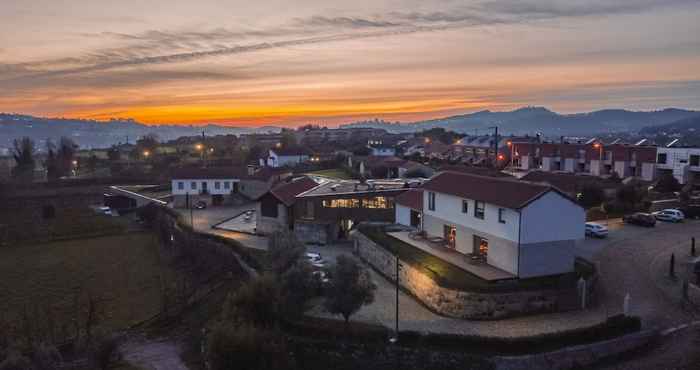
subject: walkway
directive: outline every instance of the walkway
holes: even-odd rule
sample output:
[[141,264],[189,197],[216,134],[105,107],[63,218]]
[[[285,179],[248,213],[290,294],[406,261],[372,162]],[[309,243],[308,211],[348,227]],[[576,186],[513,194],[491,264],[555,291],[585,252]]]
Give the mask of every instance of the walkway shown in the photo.
[[140,369],[157,370],[189,370],[182,361],[180,356],[181,350],[179,344],[175,342],[166,340],[153,341],[140,338],[138,339],[131,339],[120,346],[119,351],[126,362]]
[[257,206],[256,203],[250,203],[234,207],[218,206],[214,206],[201,210],[192,210],[181,208],[175,208],[175,210],[181,213],[185,222],[188,223],[192,222],[195,230],[201,232],[219,236],[230,239],[236,240],[246,247],[256,249],[267,250],[267,238],[265,237],[233,231],[212,228],[211,227],[249,210],[255,210]]

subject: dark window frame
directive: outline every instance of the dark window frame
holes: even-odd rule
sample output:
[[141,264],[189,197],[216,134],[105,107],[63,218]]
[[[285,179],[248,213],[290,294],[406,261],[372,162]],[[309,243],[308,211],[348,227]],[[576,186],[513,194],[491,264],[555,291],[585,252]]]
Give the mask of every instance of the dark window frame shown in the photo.
[[498,219],[499,223],[505,224],[506,222],[505,217],[504,219],[505,211],[507,211],[503,208],[499,208],[498,211]]
[[475,199],[474,213],[474,217],[480,219],[485,219],[485,210],[486,206],[485,202],[481,201],[476,201]]
[[468,214],[469,206],[469,200],[462,199],[462,213],[464,214]]
[[428,195],[428,209],[431,211],[435,211],[436,209],[436,196],[435,192],[429,192]]

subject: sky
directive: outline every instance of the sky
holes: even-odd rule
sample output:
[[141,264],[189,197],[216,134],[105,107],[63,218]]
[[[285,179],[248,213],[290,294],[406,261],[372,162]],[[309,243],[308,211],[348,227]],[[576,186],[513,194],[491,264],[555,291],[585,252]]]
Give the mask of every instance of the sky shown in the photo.
[[414,121],[488,109],[507,110],[530,105],[543,106],[565,114],[607,108],[651,110],[669,107],[700,109],[700,0],[532,0],[510,1],[480,0],[194,0],[0,0],[0,112],[13,112],[43,116],[106,119],[114,117],[133,118],[145,123],[214,123],[244,126],[317,124],[332,125],[366,119],[379,118],[392,121]]

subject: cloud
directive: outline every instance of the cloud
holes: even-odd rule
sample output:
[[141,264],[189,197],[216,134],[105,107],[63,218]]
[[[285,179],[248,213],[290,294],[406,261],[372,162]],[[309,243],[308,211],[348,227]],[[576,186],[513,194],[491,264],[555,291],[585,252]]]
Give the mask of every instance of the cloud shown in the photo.
[[[382,16],[366,17],[339,16],[333,17],[318,15],[305,18],[297,18],[288,23],[262,30],[231,30],[223,27],[202,31],[181,30],[175,31],[151,30],[135,34],[108,32],[83,35],[87,37],[98,37],[110,39],[127,44],[93,51],[75,57],[19,64],[0,64],[0,82],[4,83],[42,79],[138,66],[187,62],[203,58],[250,53],[279,48],[401,35],[498,24],[517,24],[533,21],[572,17],[605,16],[646,11],[665,6],[697,4],[697,0],[630,0],[619,2],[570,0],[566,2],[525,0],[516,2],[486,1],[458,6],[448,10],[432,12],[389,12]],[[240,45],[241,40],[257,38],[256,42]]]

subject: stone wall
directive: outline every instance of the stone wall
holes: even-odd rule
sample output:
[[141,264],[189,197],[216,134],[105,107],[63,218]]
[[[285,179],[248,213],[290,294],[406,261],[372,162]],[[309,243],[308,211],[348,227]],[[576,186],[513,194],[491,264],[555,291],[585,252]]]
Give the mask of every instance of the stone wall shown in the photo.
[[[400,279],[400,285],[432,310],[440,314],[450,317],[468,319],[497,319],[528,314],[554,312],[563,309],[565,297],[570,301],[572,292],[564,292],[556,290],[534,290],[504,293],[482,293],[462,291],[441,287],[432,279],[406,262],[401,262]],[[355,242],[355,250],[361,259],[367,262],[387,278],[393,279],[395,274],[395,256],[356,230],[352,235]]]
[[499,356],[492,358],[496,370],[523,370],[538,369],[549,370],[584,369],[604,359],[613,357],[633,350],[650,343],[658,337],[658,332],[654,330],[649,330],[620,337],[605,341],[585,345],[573,346],[558,351],[522,356]]

